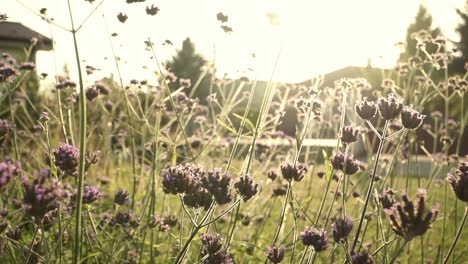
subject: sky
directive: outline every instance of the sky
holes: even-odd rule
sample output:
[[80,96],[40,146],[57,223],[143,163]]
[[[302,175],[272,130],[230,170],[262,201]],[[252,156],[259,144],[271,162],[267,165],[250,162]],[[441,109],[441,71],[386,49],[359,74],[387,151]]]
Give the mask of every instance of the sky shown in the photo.
[[[122,78],[127,81],[131,79],[143,79],[154,80],[154,72],[157,68],[144,42],[149,38],[155,45],[156,55],[159,61],[165,61],[173,56],[186,37],[191,37],[198,51],[216,65],[218,75],[233,78],[246,76],[252,79],[288,82],[302,82],[316,76],[348,66],[367,66],[369,59],[374,67],[393,68],[401,50],[394,44],[405,40],[407,26],[413,22],[420,3],[426,4],[433,17],[434,24],[440,27],[445,35],[452,40],[458,40],[454,29],[459,21],[455,9],[464,7],[464,0],[287,0],[148,0],[142,3],[127,4],[124,0],[106,0],[100,5],[101,0],[96,0],[92,3],[84,0],[71,0],[75,24],[79,25],[99,5],[77,34],[80,56],[84,61],[83,66],[91,65],[102,70],[90,78],[99,79],[116,71],[110,42],[114,48],[116,56],[120,58]],[[2,0],[2,11],[10,17],[9,21],[19,22],[55,40],[56,46],[55,52],[42,52],[37,55],[38,70],[52,76],[67,64],[72,77],[76,75],[73,49],[72,34],[58,27],[47,23],[37,15],[41,8],[47,8],[47,13],[60,27],[71,28],[66,0]],[[229,17],[226,24],[234,30],[230,33],[224,33],[216,16],[220,11]],[[146,15],[145,7],[155,5],[161,10],[154,16]],[[117,15],[121,12],[129,17],[125,23],[118,22]],[[172,42],[174,46],[161,44],[167,39]],[[117,37],[109,37],[113,33],[117,33]]]

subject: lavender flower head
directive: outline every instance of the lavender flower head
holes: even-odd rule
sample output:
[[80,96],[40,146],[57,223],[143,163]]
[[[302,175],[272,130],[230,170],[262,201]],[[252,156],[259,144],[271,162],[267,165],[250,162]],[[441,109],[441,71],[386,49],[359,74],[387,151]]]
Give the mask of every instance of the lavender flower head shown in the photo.
[[328,248],[327,237],[327,232],[323,229],[314,228],[310,227],[306,227],[304,231],[302,232],[301,233],[301,239],[302,243],[306,246],[313,246],[315,251],[318,252],[324,251]]
[[385,120],[391,120],[395,118],[399,115],[403,108],[403,105],[401,100],[396,97],[392,92],[385,97],[382,97],[378,99],[378,103],[377,103],[379,111],[380,116]]
[[332,223],[332,228],[333,240],[337,243],[338,243],[343,239],[347,238],[348,236],[351,232],[353,228],[353,223],[351,218],[347,216],[344,218],[337,218],[333,224]]
[[78,169],[80,156],[79,149],[71,145],[65,143],[61,143],[59,148],[52,151],[55,159],[55,164],[63,173],[64,171],[65,176],[75,176]]
[[54,180],[50,183],[46,182],[47,177],[41,176],[37,176],[31,183],[24,177],[22,178],[24,189],[24,195],[23,200],[26,205],[26,209],[27,213],[36,218],[40,220],[49,212],[57,208],[60,201],[63,197],[66,197],[66,193],[63,188],[60,182]]
[[221,205],[228,203],[232,201],[232,197],[231,192],[229,188],[230,187],[231,175],[227,173],[222,175],[221,174],[221,170],[217,169],[211,169],[206,172],[205,176],[201,179],[202,185],[214,198],[217,203]]
[[352,175],[359,171],[362,165],[359,161],[354,159],[352,155],[347,155],[345,163],[345,158],[343,153],[342,152],[338,152],[330,161],[334,169],[343,171],[346,173],[344,174]]
[[406,193],[402,193],[402,203],[396,203],[389,209],[384,210],[390,220],[391,226],[394,232],[408,241],[412,240],[414,237],[422,235],[427,232],[431,225],[435,220],[439,212],[437,208],[434,208],[424,216],[424,212],[426,207],[426,190],[420,188],[417,195],[417,202],[416,206],[409,199]]
[[373,258],[372,257],[367,251],[364,251],[360,253],[354,253],[354,252],[351,254],[352,264],[373,264],[374,262]]
[[249,174],[244,174],[244,175],[240,177],[238,181],[234,184],[234,186],[239,194],[242,196],[244,202],[248,201],[248,200],[258,193],[258,184],[254,184],[252,176]]
[[362,119],[365,120],[369,120],[373,118],[376,115],[377,111],[377,107],[375,103],[367,100],[367,97],[364,97],[362,101],[360,103],[356,104],[355,109],[356,114]]
[[201,235],[201,240],[204,254],[208,254],[213,255],[220,251],[222,247],[222,243],[223,239],[218,233],[205,233]]
[[358,127],[354,127],[350,125],[343,127],[342,131],[341,140],[344,144],[345,143],[349,144],[357,141],[357,136],[359,132],[359,128]]
[[92,203],[102,196],[102,194],[98,187],[94,186],[84,186],[83,195],[83,202],[84,204],[88,204]]
[[284,247],[278,247],[275,245],[273,245],[268,247],[266,252],[268,260],[275,264],[283,262],[285,249]]
[[462,201],[467,202],[468,202],[468,162],[464,162],[459,165],[459,166],[455,173],[457,175],[453,175],[449,173],[447,179],[451,185],[453,190],[455,193],[456,197]]
[[10,161],[6,161],[8,162],[0,162],[0,191],[5,186],[14,178],[20,175],[21,170],[21,166],[19,162],[13,163]]
[[130,198],[129,200],[130,193],[126,190],[122,188],[120,188],[115,194],[113,202],[116,204],[123,206],[124,205],[129,205],[130,203]]
[[0,119],[0,139],[5,136],[11,131],[13,130],[14,126],[14,125],[9,122],[10,121],[4,119]]
[[307,167],[305,165],[299,164],[294,164],[287,162],[285,162],[285,163],[281,165],[281,171],[283,178],[287,180],[288,181],[290,181],[294,179],[295,181],[299,181],[303,179],[307,171]]
[[426,116],[421,114],[415,110],[407,106],[404,106],[401,112],[401,117],[402,123],[405,128],[414,130],[421,126]]
[[183,165],[178,165],[167,168],[162,171],[162,178],[163,191],[166,193],[177,194],[181,194],[186,192],[190,192],[195,189],[197,189],[200,184],[199,179],[204,172],[201,168],[198,168],[189,164]]

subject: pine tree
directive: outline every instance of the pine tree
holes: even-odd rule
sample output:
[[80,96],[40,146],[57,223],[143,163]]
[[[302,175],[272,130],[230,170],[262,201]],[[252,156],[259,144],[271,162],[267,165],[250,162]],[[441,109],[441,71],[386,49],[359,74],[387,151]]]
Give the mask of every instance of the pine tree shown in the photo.
[[[172,60],[167,62],[167,66],[168,70],[172,72],[177,76],[179,81],[170,85],[171,89],[173,90],[177,89],[181,86],[180,79],[190,79],[192,85],[191,85],[190,89],[196,89],[194,96],[199,98],[201,102],[205,102],[206,97],[209,93],[209,83],[211,78],[211,74],[206,74],[201,81],[199,85],[196,88],[195,85],[204,72],[203,67],[207,64],[207,60],[201,55],[197,53],[194,43],[189,39],[191,38],[186,38],[183,42],[182,49],[178,50],[175,56],[173,56]],[[190,93],[190,90],[185,92]]]
[[456,29],[460,37],[460,41],[455,43],[457,50],[460,50],[461,56],[455,59],[452,64],[449,68],[451,73],[464,73],[465,64],[468,63],[468,0],[465,5],[465,10],[457,9],[457,12],[462,21],[461,22]]

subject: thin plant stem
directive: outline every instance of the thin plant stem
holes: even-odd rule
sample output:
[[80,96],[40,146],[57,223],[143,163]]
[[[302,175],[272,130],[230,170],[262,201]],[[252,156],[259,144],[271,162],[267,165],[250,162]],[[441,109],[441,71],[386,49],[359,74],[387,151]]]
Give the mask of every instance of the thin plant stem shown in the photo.
[[443,264],[449,263],[448,262],[451,256],[454,251],[456,246],[463,231],[466,221],[468,217],[468,205],[465,206],[465,211],[463,219],[460,225],[455,238],[450,248],[448,253],[443,262]]
[[361,229],[365,216],[367,209],[368,204],[371,196],[376,176],[377,169],[380,156],[383,150],[383,146],[385,142],[385,136],[388,124],[388,121],[385,121],[384,128],[383,127],[382,137],[380,140],[373,169],[371,178],[367,192],[365,201],[363,209],[360,217],[358,226],[357,228],[355,237],[351,248],[351,252],[353,252],[356,247],[358,242]]
[[404,248],[408,243],[410,241],[406,240],[405,241],[401,247],[395,252],[393,257],[390,261],[389,263],[392,264],[395,262],[400,255]]
[[273,245],[276,243],[279,237],[281,231],[285,216],[288,203],[288,198],[290,194],[291,190],[291,185],[292,185],[291,181],[288,181],[287,191],[281,214],[280,218],[273,241]]
[[74,50],[78,69],[79,81],[79,86],[80,120],[80,151],[79,170],[77,184],[76,206],[75,213],[76,220],[75,227],[73,258],[73,264],[79,264],[81,258],[82,234],[82,209],[83,191],[85,171],[86,140],[86,99],[81,69],[81,65],[76,34],[70,0],[67,0],[72,29],[72,33],[74,45]]

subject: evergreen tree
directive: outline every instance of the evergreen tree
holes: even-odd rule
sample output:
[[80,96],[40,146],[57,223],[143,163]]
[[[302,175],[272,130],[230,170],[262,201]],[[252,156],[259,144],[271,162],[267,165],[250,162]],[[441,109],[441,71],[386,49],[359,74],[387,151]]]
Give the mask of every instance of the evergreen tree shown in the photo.
[[[194,43],[189,39],[191,38],[186,38],[183,42],[182,49],[178,50],[176,54],[171,61],[167,62],[167,66],[168,70],[174,73],[178,77],[178,81],[169,85],[172,90],[178,89],[182,85],[180,81],[182,77],[182,79],[189,79],[191,83],[190,89],[196,89],[194,96],[199,98],[201,102],[205,102],[206,98],[209,93],[209,83],[211,79],[211,74],[206,74],[201,81],[198,86],[195,85],[204,72],[203,67],[207,64],[207,60],[201,55],[197,53],[195,47]],[[190,90],[186,92],[189,94],[192,91]]]
[[462,21],[458,26],[456,30],[459,34],[460,38],[459,42],[455,43],[457,49],[461,52],[461,56],[455,59],[452,64],[449,68],[451,73],[463,73],[465,72],[464,68],[466,63],[468,63],[468,0],[465,5],[465,10],[457,9],[457,12],[460,17]]
[[[401,53],[399,60],[401,62],[407,62],[410,57],[417,54],[417,41],[413,38],[413,34],[424,30],[430,34],[434,38],[441,34],[439,27],[433,28],[432,21],[432,17],[425,6],[421,5],[420,6],[414,22],[409,26],[407,30],[406,41],[406,47],[405,52]],[[435,52],[436,48],[436,44],[435,46],[430,44],[426,46],[426,50],[430,53]]]

